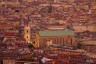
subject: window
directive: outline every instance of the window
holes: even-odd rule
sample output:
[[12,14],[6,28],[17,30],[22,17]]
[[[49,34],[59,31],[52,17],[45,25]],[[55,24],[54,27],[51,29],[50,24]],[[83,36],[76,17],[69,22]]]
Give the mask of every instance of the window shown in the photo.
[[27,38],[28,40],[28,35]]
[[28,29],[27,32],[28,34]]

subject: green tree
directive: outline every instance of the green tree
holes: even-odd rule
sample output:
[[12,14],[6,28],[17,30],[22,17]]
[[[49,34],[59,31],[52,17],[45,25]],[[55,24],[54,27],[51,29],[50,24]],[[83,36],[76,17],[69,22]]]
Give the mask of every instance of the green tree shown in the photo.
[[81,42],[83,41],[81,39],[77,39],[77,48],[80,49],[81,49],[82,46]]
[[35,47],[31,44],[29,44],[28,47],[29,48],[31,49]]
[[82,45],[81,43],[78,43],[77,46],[78,49],[81,49]]

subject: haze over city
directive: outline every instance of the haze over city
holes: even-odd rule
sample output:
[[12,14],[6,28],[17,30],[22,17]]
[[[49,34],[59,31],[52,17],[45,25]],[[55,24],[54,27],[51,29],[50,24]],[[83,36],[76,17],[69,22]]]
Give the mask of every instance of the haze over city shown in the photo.
[[96,64],[96,0],[0,0],[0,64]]

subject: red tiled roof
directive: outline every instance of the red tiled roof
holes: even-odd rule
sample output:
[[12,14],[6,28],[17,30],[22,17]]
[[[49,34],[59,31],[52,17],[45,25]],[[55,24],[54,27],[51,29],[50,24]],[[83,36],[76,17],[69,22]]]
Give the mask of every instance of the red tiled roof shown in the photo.
[[15,36],[17,34],[14,32],[5,32],[5,36]]
[[25,38],[16,38],[16,40],[21,41],[21,40],[25,41]]

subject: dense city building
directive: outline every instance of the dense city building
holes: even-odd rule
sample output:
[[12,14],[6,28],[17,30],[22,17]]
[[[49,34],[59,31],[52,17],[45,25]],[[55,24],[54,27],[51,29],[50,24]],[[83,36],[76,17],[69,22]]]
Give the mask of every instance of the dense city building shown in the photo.
[[[44,64],[81,64],[95,64],[96,62],[96,19],[96,0],[0,0],[0,64],[40,64],[40,59],[41,61],[42,57],[49,59],[53,59],[50,61]],[[83,51],[83,52],[80,51],[84,50]]]

